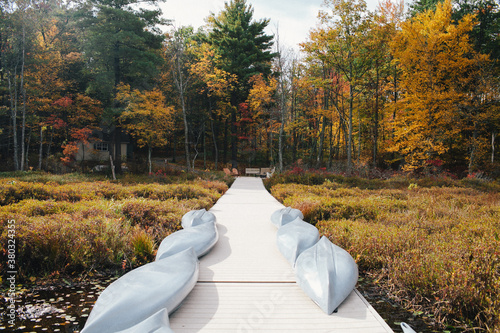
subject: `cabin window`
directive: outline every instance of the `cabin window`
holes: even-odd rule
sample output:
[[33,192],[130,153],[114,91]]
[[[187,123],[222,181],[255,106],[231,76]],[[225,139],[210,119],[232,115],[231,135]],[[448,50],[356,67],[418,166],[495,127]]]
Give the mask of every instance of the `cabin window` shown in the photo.
[[108,143],[102,142],[97,142],[99,143],[94,143],[94,149],[98,151],[109,151]]

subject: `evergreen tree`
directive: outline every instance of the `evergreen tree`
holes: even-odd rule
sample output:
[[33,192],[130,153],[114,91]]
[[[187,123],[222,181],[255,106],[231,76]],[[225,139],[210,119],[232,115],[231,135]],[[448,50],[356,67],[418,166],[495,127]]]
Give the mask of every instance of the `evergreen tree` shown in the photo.
[[[138,0],[90,0],[79,10],[82,17],[81,25],[84,31],[83,49],[88,63],[88,67],[93,77],[93,82],[88,88],[88,92],[95,95],[108,107],[113,101],[117,86],[121,83],[129,84],[134,88],[144,88],[149,86],[150,81],[157,73],[157,69],[162,59],[158,53],[162,46],[163,36],[156,26],[162,22],[160,10],[136,10],[132,7]],[[154,4],[156,0],[149,0],[147,4]]]
[[[87,93],[99,99],[108,112],[109,122],[117,127],[113,130],[115,163],[117,172],[121,172],[121,129],[116,120],[123,110],[118,105],[114,105],[117,88],[121,83],[130,85],[132,89],[143,89],[151,88],[152,79],[158,74],[158,69],[162,59],[160,53],[162,46],[163,36],[156,25],[163,23],[160,10],[135,9],[133,5],[138,4],[138,0],[90,0],[80,8],[81,22],[84,33],[83,48],[91,78],[91,83],[87,89]],[[148,0],[140,2],[151,5],[155,4],[157,0]]]
[[435,10],[438,3],[442,3],[444,1],[442,0],[416,0],[412,3],[411,3],[409,7],[410,15],[413,17],[428,10]]
[[262,73],[267,77],[271,72],[271,61],[275,55],[271,50],[273,36],[265,35],[264,30],[269,23],[268,19],[252,21],[254,11],[251,5],[247,5],[245,0],[231,0],[230,3],[225,2],[225,8],[218,16],[212,15],[210,19],[212,30],[209,36],[209,41],[215,49],[221,60],[218,67],[224,71],[237,77],[237,88],[232,92],[231,101],[233,108],[231,115],[232,152],[231,156],[233,167],[237,167],[237,156],[238,152],[237,141],[237,109],[240,104],[246,101],[251,87],[249,80],[252,76]]
[[466,15],[471,14],[475,15],[475,19],[477,22],[470,34],[476,51],[486,54],[489,54],[492,59],[500,60],[500,6],[495,0],[457,0],[459,7],[453,14],[454,19],[458,21]]

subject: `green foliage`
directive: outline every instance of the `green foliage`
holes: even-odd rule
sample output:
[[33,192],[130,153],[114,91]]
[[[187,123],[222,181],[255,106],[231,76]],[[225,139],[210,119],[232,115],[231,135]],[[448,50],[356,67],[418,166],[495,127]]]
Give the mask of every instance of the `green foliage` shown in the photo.
[[220,56],[221,63],[217,64],[226,72],[237,76],[240,87],[246,87],[247,93],[250,86],[249,79],[253,76],[262,73],[268,76],[271,72],[271,61],[274,56],[270,51],[273,37],[265,34],[264,30],[269,23],[268,19],[257,21],[252,21],[253,15],[253,9],[251,5],[247,5],[246,0],[231,0],[228,4],[226,1],[224,10],[217,16],[212,16],[210,19],[213,29],[209,36],[209,42],[214,46],[216,51]]
[[[79,9],[80,23],[84,36],[83,53],[87,61],[89,73],[93,78],[87,91],[101,100],[107,108],[112,105],[114,91],[121,82],[128,84],[135,88],[145,88],[150,84],[150,80],[156,75],[162,60],[157,51],[161,49],[163,37],[156,25],[164,22],[160,19],[161,11],[154,9],[134,9],[135,0],[125,1],[102,0],[94,2],[84,2]],[[146,3],[153,4],[157,1],[146,1]]]
[[301,209],[305,216],[305,220],[316,225],[321,233],[350,253],[363,271],[373,273],[390,296],[401,301],[406,307],[431,314],[443,325],[457,320],[462,328],[480,327],[495,333],[500,327],[500,226],[498,222],[500,214],[500,193],[498,184],[489,182],[488,192],[478,189],[477,180],[467,179],[460,181],[446,179],[432,182],[431,178],[409,179],[400,178],[372,183],[370,189],[353,185],[360,182],[338,177],[319,185],[306,185],[294,183],[273,185],[270,192],[284,205]]
[[134,259],[133,265],[141,265],[150,262],[154,259],[154,252],[155,244],[152,236],[146,232],[142,229],[138,228],[132,233],[131,240],[131,244],[133,249]]

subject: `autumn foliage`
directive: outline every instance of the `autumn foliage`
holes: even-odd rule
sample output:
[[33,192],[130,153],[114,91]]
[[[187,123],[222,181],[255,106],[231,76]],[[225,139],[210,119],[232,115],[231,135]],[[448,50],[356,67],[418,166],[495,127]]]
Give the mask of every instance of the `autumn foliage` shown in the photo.
[[499,185],[482,190],[472,178],[459,181],[443,179],[439,187],[436,180],[430,181],[397,177],[383,181],[341,176],[327,173],[308,172],[298,170],[269,181],[270,192],[284,205],[300,209],[304,215],[304,220],[316,225],[321,233],[349,252],[355,259],[363,273],[373,278],[389,297],[411,311],[416,316],[423,316],[440,330],[453,327],[456,331],[483,330],[496,333],[500,326],[500,231],[498,223],[499,199]]

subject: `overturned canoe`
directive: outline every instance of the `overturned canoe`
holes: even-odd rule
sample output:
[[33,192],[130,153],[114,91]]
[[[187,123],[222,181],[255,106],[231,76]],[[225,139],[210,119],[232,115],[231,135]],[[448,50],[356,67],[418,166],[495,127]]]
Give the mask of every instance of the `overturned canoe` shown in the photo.
[[161,243],[158,249],[156,257],[157,261],[185,250],[189,248],[193,248],[197,256],[200,257],[208,253],[218,240],[218,232],[215,222],[208,222],[195,226],[180,230],[166,237]]
[[315,245],[301,253],[297,259],[295,266],[295,271],[297,283],[304,291],[325,313],[330,314],[334,312],[339,306],[349,295],[355,287],[358,277],[358,268],[356,263],[349,253],[332,243],[324,235]]
[[142,327],[158,326],[158,332],[169,332],[165,317],[177,309],[196,284],[199,273],[199,264],[195,251],[191,248],[165,259],[147,264],[129,272],[107,287],[99,297],[81,333],[103,333],[124,331],[129,333],[133,327],[135,332],[151,332]]
[[294,209],[290,207],[286,207],[278,210],[274,212],[271,216],[271,221],[275,226],[279,228],[284,225],[290,222],[291,222],[297,218],[303,219],[304,217],[301,211],[297,209]]
[[183,216],[181,222],[181,224],[183,228],[187,228],[205,223],[214,222],[216,222],[216,218],[214,214],[210,212],[206,211],[203,207],[203,209],[190,211]]
[[294,266],[297,258],[302,252],[316,244],[319,240],[319,232],[316,227],[304,221],[300,218],[296,218],[295,220],[282,226],[277,232],[277,244],[278,248],[282,254],[291,265]]

